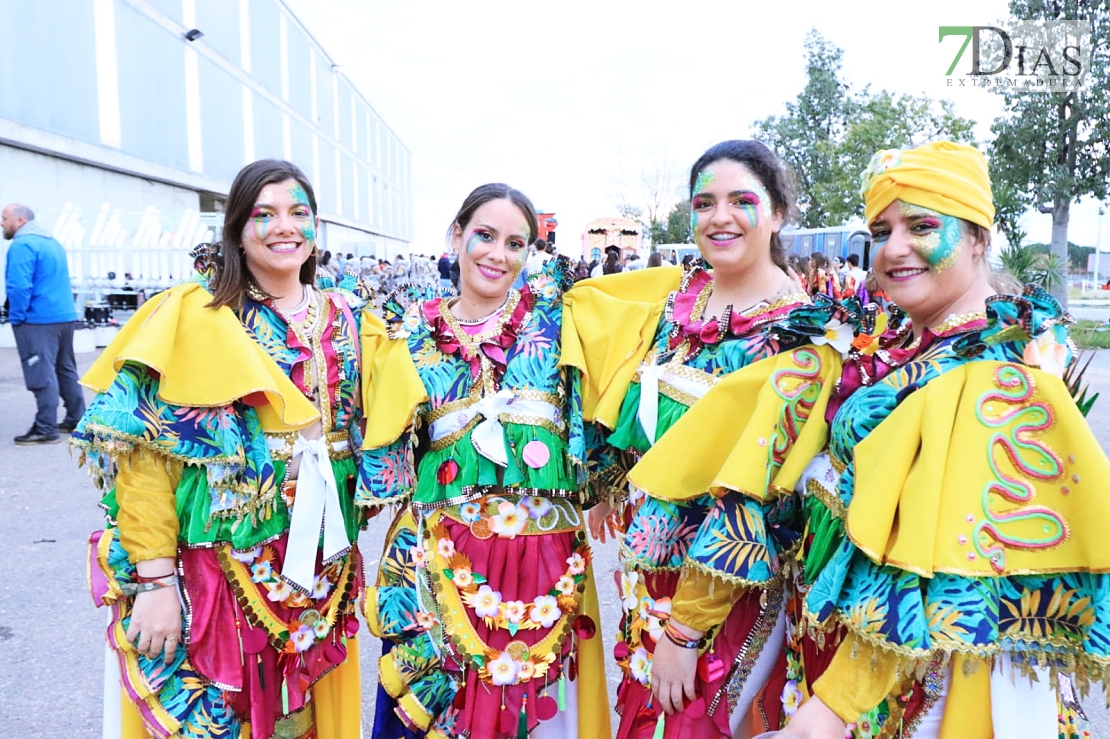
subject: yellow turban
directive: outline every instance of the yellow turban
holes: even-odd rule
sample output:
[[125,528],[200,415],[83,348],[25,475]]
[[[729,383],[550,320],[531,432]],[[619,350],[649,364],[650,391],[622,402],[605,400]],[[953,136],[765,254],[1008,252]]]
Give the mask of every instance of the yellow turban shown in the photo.
[[946,141],[940,141],[905,150],[894,149],[878,151],[862,175],[862,194],[865,199],[865,218],[868,225],[892,202],[899,200],[969,221],[988,229],[992,227],[995,212],[987,163],[982,153],[970,145]]

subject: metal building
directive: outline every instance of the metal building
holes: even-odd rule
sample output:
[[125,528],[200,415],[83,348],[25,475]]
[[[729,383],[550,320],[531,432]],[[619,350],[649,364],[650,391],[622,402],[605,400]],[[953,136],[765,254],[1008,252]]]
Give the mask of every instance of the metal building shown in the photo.
[[54,232],[70,253],[71,273],[79,292],[99,286],[110,272],[130,273],[142,287],[164,287],[189,275],[188,249],[220,228],[222,201],[236,172],[246,163],[266,156],[291,160],[304,170],[316,189],[321,217],[321,248],[338,253],[390,256],[407,251],[412,231],[411,153],[281,0],[0,0],[0,203],[23,202],[36,211],[38,222]]

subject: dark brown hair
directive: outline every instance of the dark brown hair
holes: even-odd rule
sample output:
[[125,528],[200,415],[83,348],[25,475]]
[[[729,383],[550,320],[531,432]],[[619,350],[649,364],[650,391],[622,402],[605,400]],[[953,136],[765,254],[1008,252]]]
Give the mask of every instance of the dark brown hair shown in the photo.
[[508,199],[521,210],[525,217],[530,231],[528,235],[529,245],[534,242],[539,233],[538,222],[534,206],[526,195],[504,183],[489,183],[478,187],[467,196],[448,229],[447,236],[449,244],[456,225],[461,229],[465,230],[478,208],[490,201],[501,199]]
[[[698,176],[705,168],[719,161],[730,160],[741,164],[754,174],[767,191],[771,199],[773,212],[782,215],[784,225],[793,216],[795,195],[793,186],[785,169],[776,155],[762,143],[754,140],[730,140],[719,143],[707,150],[692,166],[689,179],[689,194],[692,201]],[[770,239],[770,257],[775,265],[787,273],[786,253],[778,232],[774,232]]]
[[[216,308],[227,305],[237,310],[242,307],[246,291],[252,284],[257,288],[257,283],[247,267],[242,246],[242,234],[261,190],[268,185],[280,183],[294,179],[305,189],[314,219],[317,213],[317,204],[313,189],[306,176],[296,165],[283,160],[263,159],[245,166],[236,176],[228,195],[219,257],[215,261],[215,269],[208,287],[214,297],[209,307]],[[316,250],[314,244],[312,253],[301,267],[299,274],[300,284],[315,284],[316,262]]]

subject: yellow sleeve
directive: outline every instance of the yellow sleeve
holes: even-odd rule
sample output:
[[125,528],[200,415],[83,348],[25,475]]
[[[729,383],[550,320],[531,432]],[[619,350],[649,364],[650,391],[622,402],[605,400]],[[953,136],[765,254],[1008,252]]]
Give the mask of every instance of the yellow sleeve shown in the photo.
[[[1075,571],[1104,572],[1110,569],[1110,547],[1101,545],[1110,526],[1110,498],[1102,493],[1110,473],[1110,463],[1063,381],[1045,372],[1014,363],[978,360],[953,368],[906,398],[875,430],[854,448],[855,477],[853,498],[848,510],[846,530],[855,545],[875,562],[894,565],[930,577],[935,571],[978,577]],[[998,531],[989,537],[999,545],[983,546],[976,529],[997,514],[1000,520],[992,524]],[[980,555],[968,559],[969,548],[955,545],[965,539]]]
[[163,557],[175,558],[179,531],[176,512],[175,491],[181,475],[181,462],[171,461],[168,469],[165,458],[137,448],[120,461],[116,478],[116,497],[119,508],[117,520],[120,541],[133,563]]
[[703,572],[690,568],[684,568],[680,576],[678,587],[672,601],[671,617],[679,623],[701,632],[706,632],[724,622],[735,603],[745,591],[744,587],[729,584]]
[[[407,430],[412,430],[413,421],[420,405],[429,399],[426,390],[413,362],[407,341],[403,339],[390,339],[385,321],[375,315],[365,314],[361,325],[362,373],[362,396],[366,428],[362,449],[375,449],[394,442]],[[418,304],[413,309],[420,309]]]
[[596,420],[611,429],[615,426],[626,390],[638,366],[651,348],[667,296],[679,287],[683,272],[682,268],[654,268],[584,280],[563,295],[563,314],[560,364],[578,368],[583,374],[583,412],[587,421]]
[[[199,408],[225,406],[246,397],[266,401],[256,405],[261,425],[266,431],[286,431],[306,428],[319,418],[319,413],[289,379],[261,345],[249,336],[229,307],[207,308],[213,296],[198,284],[190,281],[154,296],[139,308],[81,379],[82,384],[97,392],[105,392],[111,387],[121,367],[128,362],[139,363],[159,375],[158,397],[171,405]],[[213,358],[218,358],[220,368],[234,368],[234,371],[214,371]]]
[[849,632],[839,646],[827,670],[813,685],[813,691],[839,718],[847,723],[853,723],[895,691],[903,673],[899,658],[894,653],[885,651],[871,645]]
[[[709,491],[732,490],[759,501],[792,491],[811,459],[823,450],[828,436],[824,410],[842,367],[839,355],[829,346],[807,345],[758,361],[724,377],[696,403],[662,436],[629,473],[629,482],[654,497],[669,500],[688,500]],[[704,437],[706,429],[713,429],[713,444],[691,444],[689,440]]]

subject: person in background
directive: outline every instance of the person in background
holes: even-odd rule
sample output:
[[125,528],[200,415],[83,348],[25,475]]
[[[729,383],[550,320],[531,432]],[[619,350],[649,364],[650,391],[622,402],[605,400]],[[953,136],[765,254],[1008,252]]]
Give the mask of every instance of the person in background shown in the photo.
[[632,253],[628,258],[624,266],[625,271],[637,271],[642,269],[645,267],[645,263],[640,258],[638,254]]
[[443,252],[437,263],[437,267],[439,278],[439,284],[441,291],[451,289],[452,285],[452,261],[448,253]]
[[841,297],[841,290],[839,273],[832,269],[829,258],[822,252],[814,252],[811,257],[812,268],[807,283],[809,287],[811,296],[823,294],[838,301]]
[[620,247],[613,245],[609,245],[605,251],[605,260],[594,267],[591,272],[591,277],[596,277],[604,275],[620,273],[623,269],[620,259]]
[[576,280],[587,279],[590,275],[590,268],[583,256],[579,261],[576,267]]
[[[2,215],[3,237],[12,241],[7,252],[5,282],[9,308],[9,319],[12,326],[26,387],[35,395],[37,411],[30,430],[14,439],[17,445],[51,444],[60,441],[59,431],[71,433],[85,411],[84,395],[79,385],[73,345],[74,324],[77,318],[64,247],[34,221],[35,213],[23,204],[11,204],[4,208]],[[65,417],[59,424],[57,420],[59,395],[65,403]]]
[[850,254],[847,258],[847,268],[843,275],[843,284],[842,293],[844,298],[855,297],[865,304],[870,301],[867,286],[867,273],[859,267],[860,257],[856,254]]
[[665,260],[661,252],[653,252],[649,257],[647,263],[648,268],[663,266]]
[[547,250],[548,243],[542,239],[537,239],[534,245],[532,254],[528,258],[523,274],[527,277],[541,272],[551,257]]

